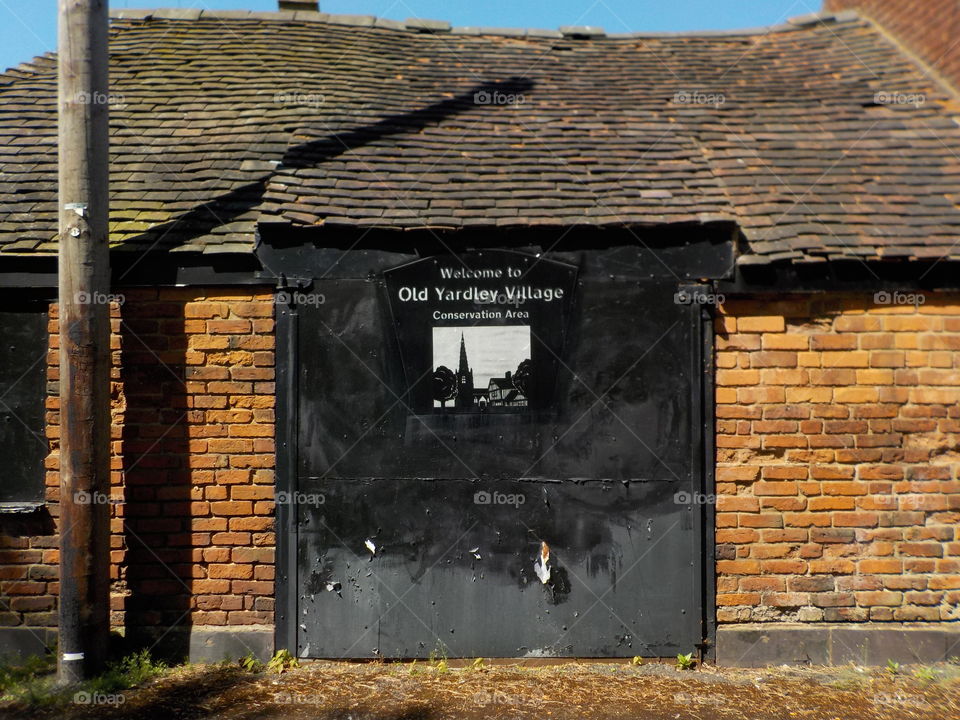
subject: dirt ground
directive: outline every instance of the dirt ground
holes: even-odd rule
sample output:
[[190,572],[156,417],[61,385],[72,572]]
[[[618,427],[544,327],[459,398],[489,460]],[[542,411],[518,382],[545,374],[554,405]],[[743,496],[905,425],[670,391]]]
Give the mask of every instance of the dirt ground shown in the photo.
[[23,707],[0,708],[0,717],[118,720],[420,720],[502,719],[577,720],[617,718],[636,720],[872,720],[889,719],[960,720],[960,666],[950,664],[904,667],[894,674],[884,668],[835,667],[831,668],[777,668],[754,670],[705,667],[685,672],[665,664],[578,663],[536,667],[510,666],[447,668],[442,664],[364,664],[313,662],[279,675],[248,672],[233,666],[193,666],[177,669],[147,685],[112,696],[79,699],[65,708],[29,711]]

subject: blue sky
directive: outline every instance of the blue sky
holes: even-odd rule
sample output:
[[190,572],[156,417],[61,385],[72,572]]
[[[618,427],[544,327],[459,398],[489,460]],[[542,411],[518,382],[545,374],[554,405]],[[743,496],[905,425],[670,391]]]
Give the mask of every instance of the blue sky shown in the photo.
[[[820,10],[820,0],[473,0],[320,0],[324,12],[364,14],[399,20],[414,17],[449,20],[455,25],[556,28],[562,25],[598,25],[610,32],[645,31],[678,31],[743,28],[777,23],[791,17]],[[56,0],[0,0],[0,69],[14,66],[44,52],[54,50],[56,43]],[[275,10],[278,0],[112,0],[111,7],[188,7],[222,9]]]

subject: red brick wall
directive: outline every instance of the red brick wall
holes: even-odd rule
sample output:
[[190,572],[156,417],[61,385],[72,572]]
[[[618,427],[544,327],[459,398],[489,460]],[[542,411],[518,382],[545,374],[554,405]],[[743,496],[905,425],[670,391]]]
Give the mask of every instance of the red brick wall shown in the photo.
[[956,88],[960,88],[960,48],[955,44],[960,34],[960,3],[955,0],[825,0],[824,9],[832,12],[848,9],[854,9],[876,21],[927,65]]
[[[274,329],[272,293],[246,290],[139,289],[122,291],[123,303],[113,305],[112,550],[112,624],[164,629],[176,625],[248,625],[273,623],[274,535]],[[26,521],[18,531],[6,524],[0,537],[0,580],[8,612],[0,605],[0,625],[56,625],[58,472],[57,324],[55,307],[51,310],[47,434],[52,446],[47,463],[47,516]]]
[[791,621],[937,621],[960,619],[960,297],[928,296],[920,307],[875,304],[874,297],[731,300],[723,306],[717,324],[717,527],[718,619],[722,622]]
[[[717,601],[720,622],[940,620],[957,619],[960,585],[960,296],[927,296],[922,306],[877,305],[872,297],[818,297],[730,300],[721,307],[717,326]],[[271,624],[273,619],[274,363],[273,305],[270,291],[129,290],[113,321],[113,478],[115,498],[113,529],[113,623],[139,627]],[[56,312],[52,311],[48,432],[53,448],[48,461],[49,516],[4,520],[0,547],[0,625],[55,626],[57,477]]]

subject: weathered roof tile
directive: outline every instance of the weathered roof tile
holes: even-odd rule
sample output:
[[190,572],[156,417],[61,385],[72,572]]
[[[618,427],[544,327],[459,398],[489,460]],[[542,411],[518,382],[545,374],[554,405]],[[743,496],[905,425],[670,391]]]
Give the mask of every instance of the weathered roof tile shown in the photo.
[[[301,13],[177,10],[116,12],[111,33],[111,242],[118,248],[222,252],[251,251],[256,223],[333,227],[396,228],[618,226],[735,221],[748,242],[742,262],[821,261],[825,258],[931,258],[960,255],[960,130],[953,116],[957,101],[930,80],[870,23],[848,14],[806,17],[765,31],[604,36],[599,28],[563,28],[559,31],[452,28],[444,22]],[[53,252],[56,229],[56,61],[49,54],[0,75],[0,253]]]

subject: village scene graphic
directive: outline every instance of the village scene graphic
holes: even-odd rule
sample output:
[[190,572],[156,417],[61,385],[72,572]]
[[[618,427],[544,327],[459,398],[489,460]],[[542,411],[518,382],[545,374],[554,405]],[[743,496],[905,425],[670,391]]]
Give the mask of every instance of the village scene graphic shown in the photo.
[[433,327],[433,390],[434,408],[449,412],[522,411],[528,407],[529,386],[532,380],[532,364],[530,358],[530,326],[472,326],[468,327]]

